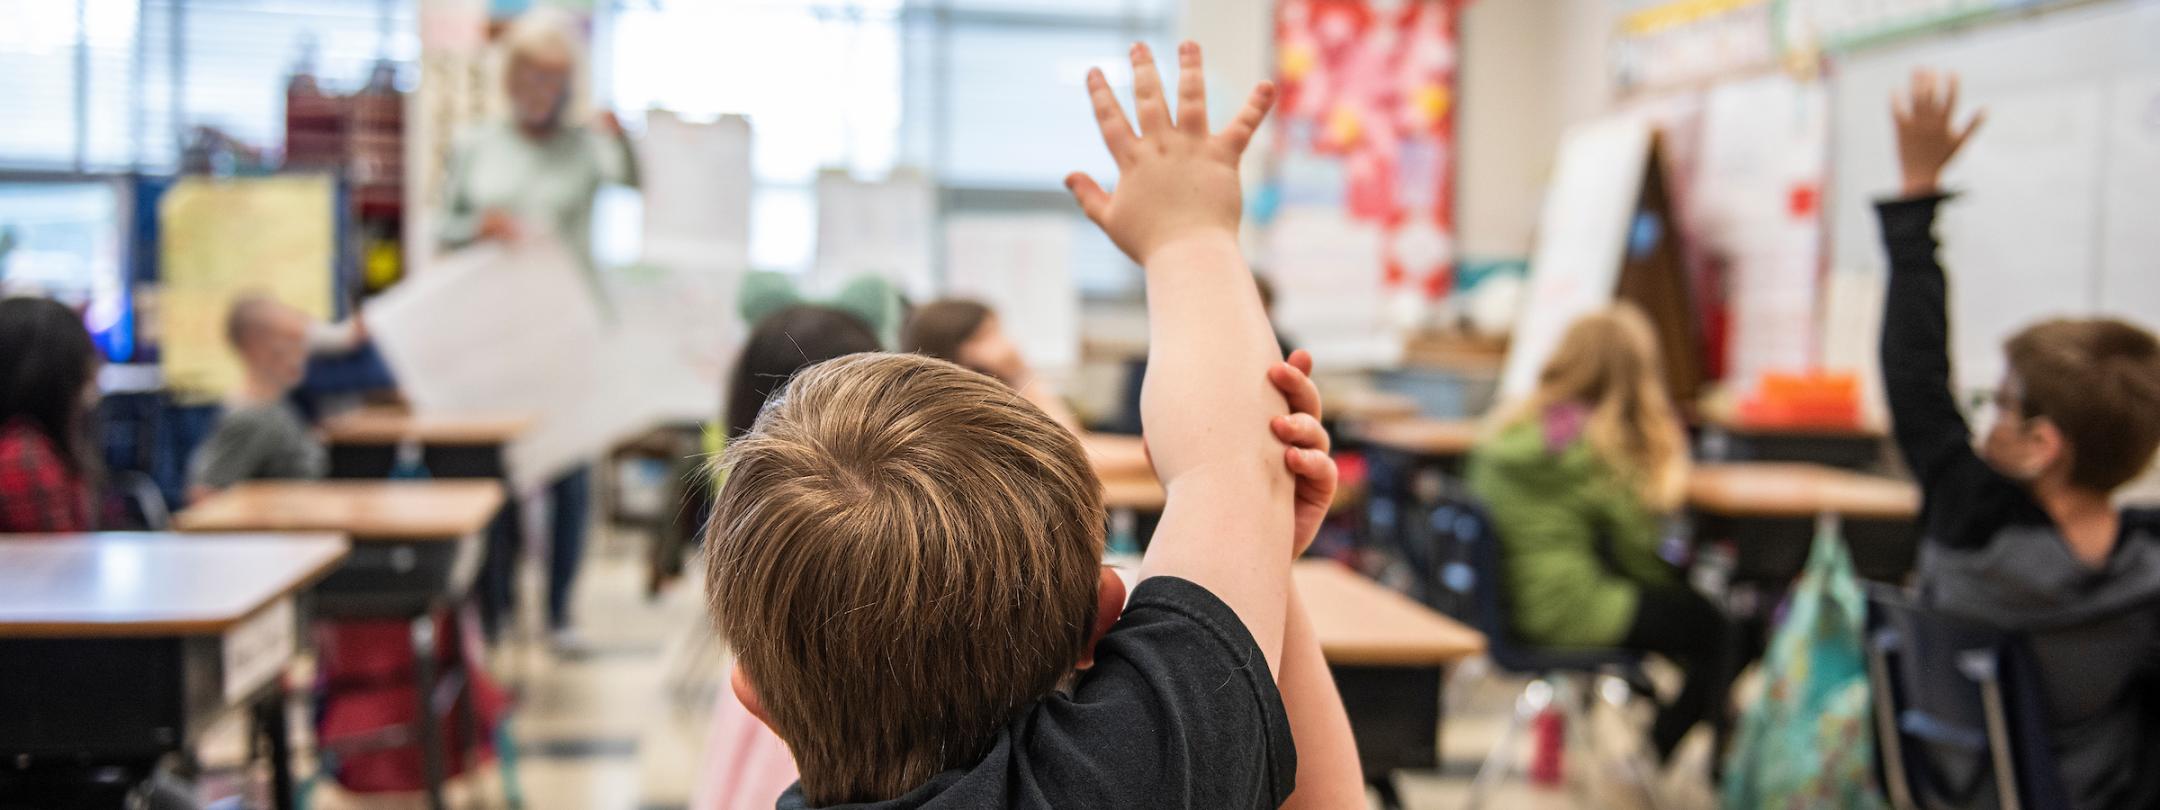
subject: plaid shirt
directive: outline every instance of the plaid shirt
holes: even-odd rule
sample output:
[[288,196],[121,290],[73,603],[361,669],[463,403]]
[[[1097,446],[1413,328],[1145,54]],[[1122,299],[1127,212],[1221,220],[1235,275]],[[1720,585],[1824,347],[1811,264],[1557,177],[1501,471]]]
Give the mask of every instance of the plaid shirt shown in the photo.
[[16,419],[0,427],[0,533],[19,532],[81,532],[90,530],[89,495],[77,475],[68,468],[49,439],[25,419]]

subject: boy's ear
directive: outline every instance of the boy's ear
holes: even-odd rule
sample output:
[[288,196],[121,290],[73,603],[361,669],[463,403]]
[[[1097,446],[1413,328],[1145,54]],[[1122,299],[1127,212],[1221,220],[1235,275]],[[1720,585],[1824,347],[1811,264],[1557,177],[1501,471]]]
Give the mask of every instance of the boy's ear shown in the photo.
[[750,677],[738,662],[731,667],[731,688],[738,701],[755,717],[769,729],[773,728],[772,723],[756,692]]
[[2073,450],[2058,426],[2050,419],[2043,416],[2030,421],[2027,431],[2033,455],[2032,465],[2035,475],[2044,475],[2059,468],[2067,470]]
[[1077,668],[1084,670],[1093,667],[1096,646],[1115,624],[1121,615],[1126,598],[1126,590],[1124,582],[1115,569],[1105,566],[1101,568],[1095,617],[1089,638]]

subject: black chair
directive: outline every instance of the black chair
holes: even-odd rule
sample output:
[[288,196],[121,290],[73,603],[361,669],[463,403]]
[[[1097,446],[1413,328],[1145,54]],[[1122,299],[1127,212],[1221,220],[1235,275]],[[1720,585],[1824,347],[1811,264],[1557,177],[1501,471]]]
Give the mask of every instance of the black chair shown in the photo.
[[2049,742],[2036,663],[2023,639],[2000,630],[1959,620],[1916,605],[1895,589],[1878,585],[1870,588],[1867,650],[1874,701],[1873,709],[1884,786],[1894,807],[1904,810],[2056,808],[2070,806]]
[[[1493,525],[1481,506],[1469,499],[1446,497],[1426,517],[1431,531],[1403,532],[1403,554],[1420,575],[1427,603],[1435,606],[1467,607],[1467,620],[1487,637],[1487,654],[1493,665],[1508,673],[1532,678],[1517,698],[1513,717],[1478,772],[1468,807],[1481,807],[1492,789],[1510,777],[1515,765],[1512,744],[1522,728],[1557,699],[1577,748],[1593,751],[1587,734],[1589,701],[1601,697],[1624,707],[1625,698],[1597,687],[1603,682],[1625,685],[1625,695],[1656,695],[1641,667],[1642,654],[1626,650],[1539,647],[1522,642],[1513,632],[1505,584],[1503,548]],[[1638,760],[1630,759],[1646,789],[1653,785]]]

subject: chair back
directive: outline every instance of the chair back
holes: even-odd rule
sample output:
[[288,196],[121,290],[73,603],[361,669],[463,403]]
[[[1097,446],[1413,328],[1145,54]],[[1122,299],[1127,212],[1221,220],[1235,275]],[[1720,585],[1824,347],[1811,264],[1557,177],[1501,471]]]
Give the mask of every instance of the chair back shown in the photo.
[[2025,640],[2004,631],[1951,617],[1914,604],[1895,589],[1875,584],[1869,594],[1868,660],[1874,693],[1875,723],[1886,789],[1898,808],[2047,808],[2068,806],[2068,799],[2054,761],[2047,734],[2037,668]]
[[1536,675],[1558,671],[1596,672],[1611,667],[1631,667],[1639,662],[1640,655],[1624,650],[1540,648],[1521,641],[1513,629],[1503,541],[1482,505],[1467,497],[1442,497],[1420,525],[1399,533],[1405,556],[1421,584],[1426,603],[1469,623],[1486,636],[1489,659],[1505,671]]

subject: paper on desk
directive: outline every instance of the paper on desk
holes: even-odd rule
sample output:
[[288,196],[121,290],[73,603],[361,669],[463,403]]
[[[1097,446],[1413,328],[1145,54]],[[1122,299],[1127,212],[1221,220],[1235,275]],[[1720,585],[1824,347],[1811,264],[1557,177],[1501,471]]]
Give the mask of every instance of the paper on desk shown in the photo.
[[635,400],[637,370],[611,360],[619,346],[578,263],[558,241],[536,237],[512,246],[485,245],[443,257],[429,273],[404,282],[370,302],[364,314],[374,340],[417,414],[522,411],[538,416],[535,426],[506,449],[506,465],[513,484],[522,491],[543,485],[649,423],[651,414]]
[[1066,370],[1078,367],[1080,356],[1080,304],[1072,267],[1075,218],[1058,214],[999,215],[984,214],[950,216],[946,222],[947,290],[951,295],[973,298],[991,306],[1029,364],[1037,370]]

